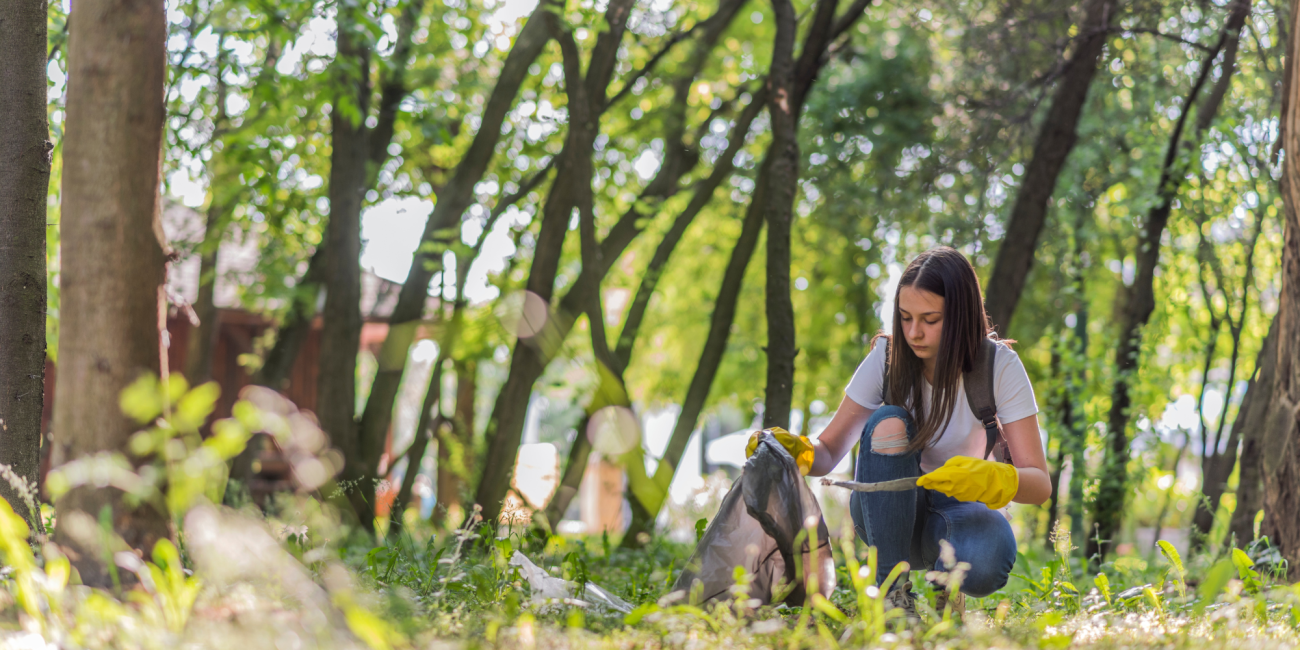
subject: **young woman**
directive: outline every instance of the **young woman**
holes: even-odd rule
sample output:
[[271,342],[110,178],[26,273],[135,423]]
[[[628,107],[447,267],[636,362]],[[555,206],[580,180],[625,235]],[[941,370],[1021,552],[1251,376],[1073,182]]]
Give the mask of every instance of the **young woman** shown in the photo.
[[[816,440],[781,440],[813,457],[809,474],[820,477],[832,470],[860,439],[855,480],[866,483],[921,476],[915,491],[853,493],[849,505],[858,536],[878,550],[878,584],[901,561],[916,569],[935,567],[943,539],[952,545],[957,561],[971,565],[960,591],[975,597],[987,596],[1005,585],[1016,558],[1016,542],[1003,508],[1011,501],[1040,505],[1050,497],[1051,487],[1036,417],[1037,408],[1032,387],[1018,356],[1003,342],[996,346],[993,390],[999,421],[1014,464],[985,460],[986,432],[969,405],[963,387],[963,372],[971,369],[984,338],[991,336],[977,275],[968,260],[953,248],[941,247],[922,253],[904,270],[895,296],[892,335],[878,336],[865,360],[858,367],[830,424]],[[910,582],[903,575],[891,589],[887,600],[913,619],[917,618]],[[952,602],[959,614],[964,603]]]

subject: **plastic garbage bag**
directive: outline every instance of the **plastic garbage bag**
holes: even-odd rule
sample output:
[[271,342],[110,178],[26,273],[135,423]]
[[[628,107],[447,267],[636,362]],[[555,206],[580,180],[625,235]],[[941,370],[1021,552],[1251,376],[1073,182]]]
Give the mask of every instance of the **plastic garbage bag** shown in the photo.
[[[700,602],[730,598],[735,566],[742,566],[751,576],[749,596],[764,605],[782,602],[792,606],[802,605],[807,596],[809,576],[816,576],[817,591],[828,596],[835,588],[835,573],[828,532],[819,504],[799,472],[795,460],[771,434],[764,430],[754,453],[746,462],[742,473],[725,496],[717,514],[703,534],[687,566],[674,584],[674,590],[693,596],[698,588]],[[799,535],[812,522],[816,523],[815,541],[810,546],[807,534]],[[816,547],[816,567],[811,550]],[[803,565],[797,573],[796,560]]]
[[632,605],[592,582],[585,582],[584,599],[574,598],[574,584],[566,580],[550,576],[545,570],[534,563],[523,554],[515,550],[508,564],[520,567],[520,572],[532,589],[532,601],[542,603],[559,603],[584,607],[593,606],[612,610],[625,614],[632,612]]

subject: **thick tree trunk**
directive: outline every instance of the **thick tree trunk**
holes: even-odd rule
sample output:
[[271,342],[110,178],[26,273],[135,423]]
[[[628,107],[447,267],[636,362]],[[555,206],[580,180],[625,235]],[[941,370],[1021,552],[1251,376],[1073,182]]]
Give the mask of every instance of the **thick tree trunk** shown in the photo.
[[461,217],[473,202],[475,185],[479,183],[492,159],[504,121],[518,94],[531,66],[550,39],[547,24],[557,4],[552,0],[545,0],[538,5],[521,31],[508,55],[482,115],[480,126],[466,153],[457,165],[449,183],[441,189],[393,311],[389,319],[389,330],[378,356],[378,369],[362,415],[361,432],[362,439],[381,439],[388,429],[410,346],[414,341],[423,318],[430,282],[442,264],[442,255],[459,237]]
[[51,162],[46,97],[47,4],[45,0],[5,0],[0,6],[0,120],[6,134],[0,138],[0,338],[0,417],[5,424],[0,436],[0,461],[30,485],[31,494],[23,496],[7,482],[0,481],[0,495],[36,530],[44,530],[41,520],[28,505],[36,503],[39,474],[44,372],[46,356],[46,208]]
[[[80,0],[69,38],[67,113],[64,144],[60,351],[56,393],[68,397],[55,403],[53,465],[105,452],[123,452],[139,424],[121,413],[119,393],[142,374],[161,372],[160,330],[166,321],[163,294],[165,256],[160,223],[159,187],[164,105],[166,19],[164,3],[151,0]],[[147,555],[157,541],[172,536],[167,513],[149,505],[129,506],[116,489],[75,488],[57,502],[61,524],[54,533],[87,585],[109,586],[110,576],[97,541],[76,534],[85,524],[94,529],[103,512],[111,512],[113,529],[130,546]]]
[[1295,56],[1300,55],[1300,0],[1292,0],[1290,10],[1289,42],[1285,60],[1283,103],[1281,123],[1283,149],[1286,153],[1281,184],[1285,216],[1280,299],[1276,320],[1278,349],[1273,388],[1260,447],[1264,496],[1264,518],[1262,530],[1279,549],[1290,564],[1291,580],[1300,570],[1300,506],[1300,424],[1297,419],[1300,402],[1300,171],[1294,154],[1300,151],[1300,80],[1295,79],[1300,72]]
[[[777,25],[768,82],[768,112],[771,121],[772,139],[766,162],[766,188],[761,207],[767,225],[765,307],[767,326],[767,366],[763,426],[789,428],[796,355],[795,328],[790,288],[791,228],[799,171],[799,146],[797,140],[798,111],[801,103],[793,96],[795,67],[794,46],[797,35],[797,15],[791,0],[771,0]],[[834,2],[824,0],[817,5],[834,7]]]
[[1274,318],[1255,362],[1255,368],[1233,424],[1232,437],[1241,439],[1240,466],[1235,508],[1231,518],[1225,544],[1236,544],[1243,547],[1254,539],[1254,522],[1256,514],[1263,506],[1263,487],[1262,483],[1260,449],[1267,423],[1265,419],[1269,410],[1269,401],[1272,396],[1278,358],[1278,319]]
[[1085,5],[1085,13],[1068,66],[1057,87],[1044,121],[1039,130],[1032,155],[1006,223],[1005,232],[986,289],[985,306],[992,324],[1005,335],[1033,263],[1037,239],[1045,222],[1049,203],[1060,173],[1077,141],[1077,127],[1113,21],[1117,13],[1116,0],[1088,0]]
[[1204,58],[1198,77],[1188,95],[1167,147],[1160,178],[1157,203],[1153,206],[1139,235],[1136,252],[1136,275],[1118,319],[1120,324],[1116,358],[1116,371],[1107,429],[1108,441],[1098,496],[1094,504],[1094,522],[1097,532],[1089,537],[1087,557],[1104,558],[1111,548],[1122,524],[1124,499],[1127,491],[1127,466],[1130,455],[1127,428],[1130,418],[1129,384],[1137,370],[1141,348],[1141,333],[1155,307],[1154,279],[1159,260],[1162,236],[1176,198],[1194,158],[1199,159],[1193,146],[1184,147],[1182,136],[1187,119],[1219,55],[1231,41],[1220,75],[1213,90],[1198,110],[1192,138],[1193,144],[1211,124],[1231,81],[1235,58],[1237,37],[1249,12],[1249,3],[1235,0],[1231,6],[1218,42]]
[[362,321],[360,306],[360,216],[366,185],[370,136],[363,120],[369,114],[370,82],[370,45],[357,25],[356,16],[343,11],[339,13],[335,73],[338,90],[331,113],[332,145],[329,184],[330,214],[323,243],[328,250],[323,281],[326,288],[317,383],[317,414],[321,427],[346,457],[343,478],[348,484],[348,498],[366,531],[373,531],[373,486],[365,483],[375,477],[365,469],[375,466],[367,449],[362,447],[354,419],[357,359]]

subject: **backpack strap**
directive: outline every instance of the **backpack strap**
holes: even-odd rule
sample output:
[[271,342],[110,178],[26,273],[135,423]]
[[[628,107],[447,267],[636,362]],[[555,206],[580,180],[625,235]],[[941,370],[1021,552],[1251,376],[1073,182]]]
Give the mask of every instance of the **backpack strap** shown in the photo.
[[974,366],[970,372],[964,373],[963,382],[966,395],[970,408],[982,423],[986,433],[986,447],[984,456],[985,460],[990,456],[1001,439],[1001,432],[997,417],[997,407],[994,393],[995,363],[997,343],[993,340],[984,338],[977,354]]

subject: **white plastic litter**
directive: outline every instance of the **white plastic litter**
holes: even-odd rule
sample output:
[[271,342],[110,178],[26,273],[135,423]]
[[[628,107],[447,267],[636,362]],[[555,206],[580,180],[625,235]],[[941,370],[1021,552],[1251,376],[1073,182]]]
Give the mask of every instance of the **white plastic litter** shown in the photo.
[[593,606],[612,610],[626,614],[632,612],[632,605],[592,582],[585,583],[585,600],[573,598],[574,586],[572,582],[551,576],[542,568],[538,566],[516,549],[513,554],[509,564],[520,568],[520,572],[528,582],[532,590],[532,600],[539,603],[552,604],[560,603],[583,607]]

